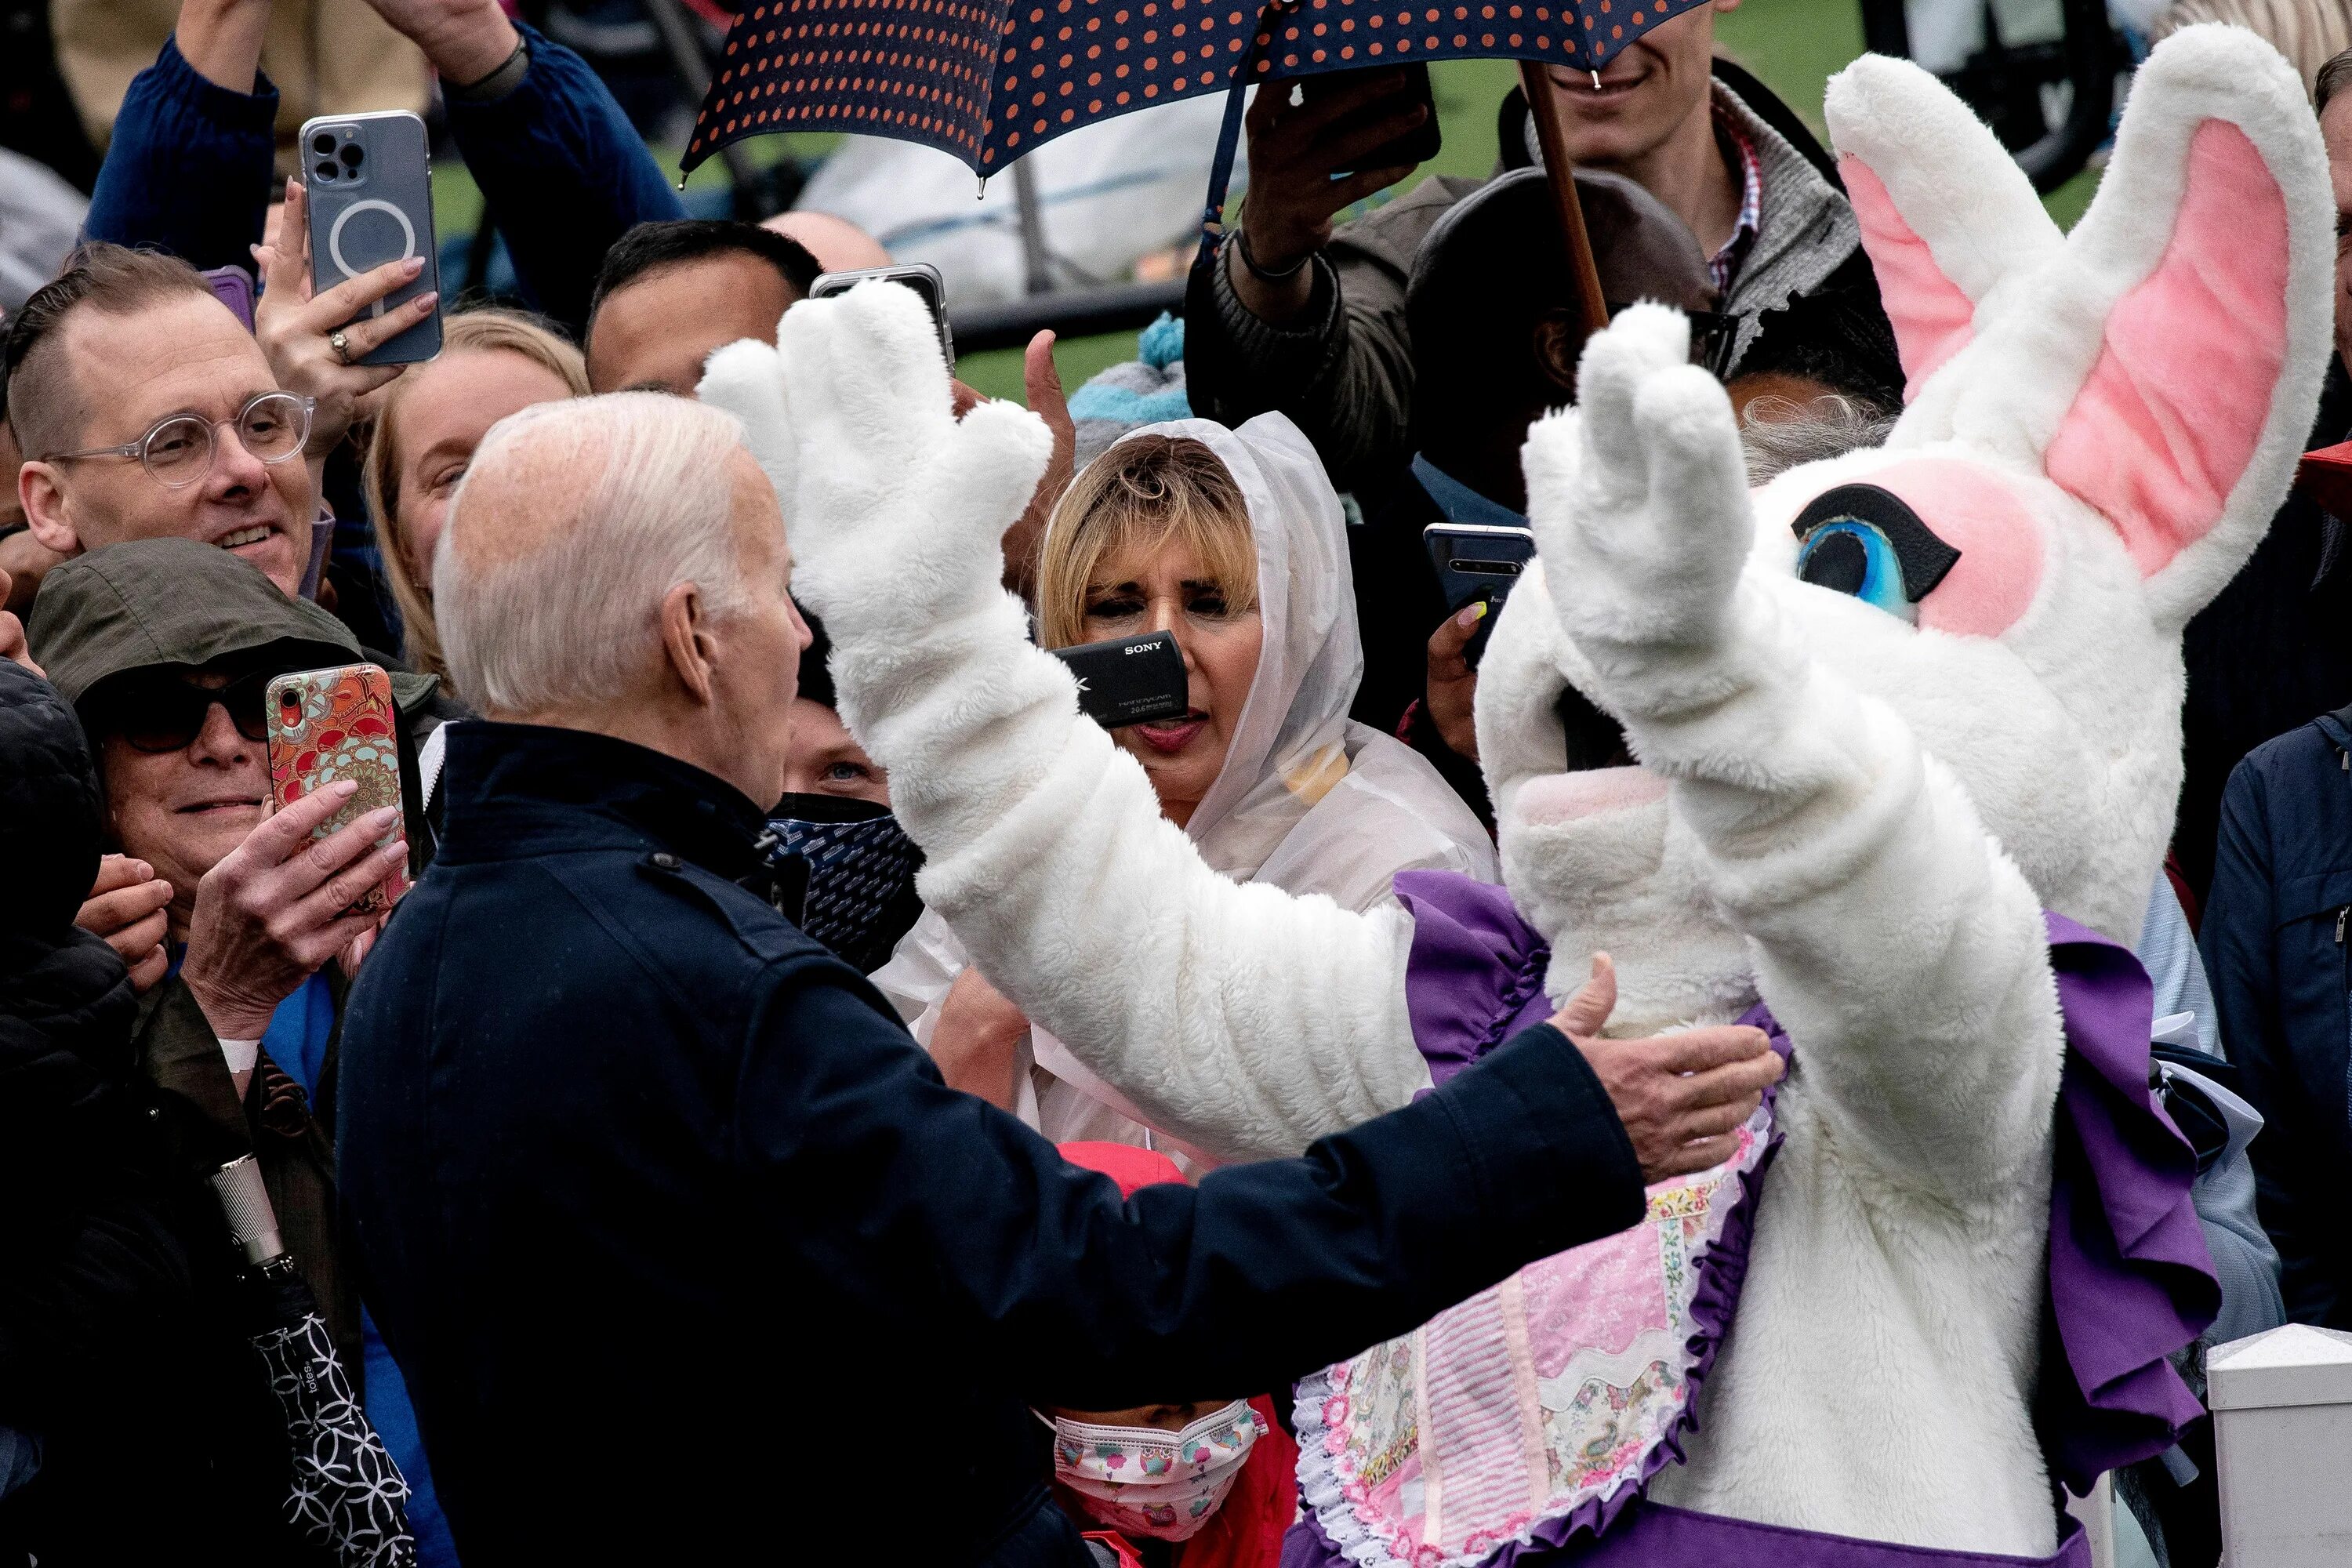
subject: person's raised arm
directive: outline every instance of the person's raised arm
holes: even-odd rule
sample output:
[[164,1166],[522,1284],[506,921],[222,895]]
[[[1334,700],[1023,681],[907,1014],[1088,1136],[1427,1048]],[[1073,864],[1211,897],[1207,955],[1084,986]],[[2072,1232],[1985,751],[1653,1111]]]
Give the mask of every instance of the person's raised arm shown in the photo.
[[121,102],[85,223],[85,239],[168,250],[200,268],[249,265],[248,247],[261,238],[274,180],[276,89],[259,70],[261,47],[270,16],[270,0],[184,0],[173,37],[167,39],[156,62],[134,78]]
[[1045,426],[1012,404],[983,403],[956,421],[935,333],[911,291],[867,284],[836,300],[805,302],[782,318],[779,349],[740,342],[714,354],[700,396],[743,417],[753,450],[778,485],[796,559],[794,593],[826,622],[843,719],[892,780],[893,809],[928,856],[919,888],[993,984],[1171,1134],[1221,1159],[1295,1153],[1314,1139],[1402,1104],[1428,1079],[1404,1011],[1403,973],[1411,921],[1400,909],[1358,916],[1325,900],[1232,882],[1211,869],[1161,810],[1143,772],[1080,711],[1067,668],[1030,643],[1024,608],[1002,589],[1000,540],[1022,511],[1049,454]]
[[1368,479],[1367,465],[1393,457],[1407,436],[1412,372],[1403,325],[1405,281],[1412,257],[1363,232],[1333,245],[1334,221],[1349,205],[1410,174],[1410,166],[1360,169],[1362,157],[1421,125],[1427,110],[1407,90],[1403,73],[1370,71],[1321,79],[1313,95],[1293,105],[1291,82],[1259,89],[1247,110],[1249,181],[1237,223],[1212,268],[1196,274],[1188,294],[1185,363],[1194,408],[1232,426],[1269,409],[1285,413],[1308,436],[1340,489]]
[[1531,515],[1542,564],[1512,596],[1545,584],[1576,667],[1563,673],[1621,721],[1642,764],[1668,780],[1670,807],[1701,847],[1708,889],[1754,951],[1760,992],[1797,1044],[1809,1090],[1853,1149],[1897,1179],[1968,1203],[2006,1191],[2045,1149],[2063,1047],[2039,900],[1980,822],[1966,793],[1886,705],[1861,697],[1810,655],[1770,591],[1747,570],[1756,533],[1734,416],[1720,385],[1688,360],[1687,322],[1675,311],[1643,304],[1593,338],[1582,356],[1578,410],[1538,424],[1525,451]]
[[685,216],[680,200],[606,86],[576,53],[509,19],[496,0],[368,0],[388,24],[418,45],[441,78],[451,132],[514,262],[525,296],[534,307],[577,335],[583,330],[594,277],[606,249],[635,224]]

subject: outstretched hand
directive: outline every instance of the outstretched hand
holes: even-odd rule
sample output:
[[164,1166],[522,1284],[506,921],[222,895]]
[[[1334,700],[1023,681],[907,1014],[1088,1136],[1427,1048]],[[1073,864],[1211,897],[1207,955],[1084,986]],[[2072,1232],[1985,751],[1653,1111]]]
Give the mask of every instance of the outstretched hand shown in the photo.
[[1010,402],[982,402],[959,420],[952,412],[950,380],[931,318],[911,289],[871,280],[838,296],[799,302],[782,318],[776,347],[745,340],[712,354],[698,395],[743,420],[748,445],[775,485],[790,524],[796,563],[794,595],[822,617],[878,632],[919,630],[1001,588],[1003,539],[1029,503],[1052,455],[1053,439],[1043,419]]
[[1598,1035],[1617,1004],[1613,962],[1603,952],[1594,954],[1591,977],[1549,1022],[1575,1044],[1600,1079],[1629,1136],[1647,1184],[1705,1170],[1726,1162],[1737,1149],[1736,1133],[1760,1104],[1761,1092],[1782,1077],[1783,1064],[1760,1029],[1737,1026],[1705,1027],[1641,1039],[1612,1040]]

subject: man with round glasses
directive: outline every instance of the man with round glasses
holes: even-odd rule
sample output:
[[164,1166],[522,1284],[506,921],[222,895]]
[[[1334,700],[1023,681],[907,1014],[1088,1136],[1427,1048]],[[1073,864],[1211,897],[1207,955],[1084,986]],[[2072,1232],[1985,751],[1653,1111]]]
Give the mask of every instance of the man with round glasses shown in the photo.
[[[7,418],[26,458],[16,482],[30,531],[47,549],[69,555],[132,539],[180,536],[224,549],[255,564],[285,594],[298,593],[312,567],[316,499],[312,476],[301,458],[313,419],[311,399],[280,389],[260,346],[195,271],[174,258],[113,247],[91,247],[58,279],[36,293],[7,325]],[[357,341],[386,324],[365,320],[350,329],[354,358],[373,345]]]

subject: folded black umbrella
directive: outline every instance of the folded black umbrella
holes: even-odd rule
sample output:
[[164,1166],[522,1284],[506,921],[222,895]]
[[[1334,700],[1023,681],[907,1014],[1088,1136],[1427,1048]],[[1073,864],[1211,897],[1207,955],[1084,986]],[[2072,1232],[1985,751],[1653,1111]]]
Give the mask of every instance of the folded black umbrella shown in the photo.
[[292,1457],[287,1518],[313,1542],[332,1551],[342,1568],[413,1568],[417,1557],[404,1510],[410,1489],[362,1408],[316,1301],[283,1246],[257,1162],[249,1154],[226,1164],[210,1179],[249,1266],[242,1281],[250,1297],[249,1340],[264,1363],[287,1423]]

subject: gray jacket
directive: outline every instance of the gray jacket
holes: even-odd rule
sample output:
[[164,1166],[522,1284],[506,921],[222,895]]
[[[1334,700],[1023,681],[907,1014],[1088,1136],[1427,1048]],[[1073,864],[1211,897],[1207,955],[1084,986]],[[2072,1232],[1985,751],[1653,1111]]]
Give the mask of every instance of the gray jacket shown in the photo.
[[[1254,315],[1234,292],[1225,257],[1195,280],[1188,308],[1186,374],[1194,409],[1230,425],[1269,410],[1284,412],[1309,436],[1340,489],[1351,489],[1391,470],[1410,455],[1413,368],[1405,312],[1407,285],[1420,245],[1444,213],[1486,181],[1434,175],[1391,202],[1335,231],[1331,242],[1313,258],[1314,292],[1300,325],[1277,329]],[[1901,379],[1893,339],[1860,245],[1857,222],[1817,142],[1801,149],[1773,123],[1805,134],[1777,102],[1769,119],[1717,77],[1717,100],[1758,149],[1762,176],[1759,230],[1721,308],[1736,320],[1726,376],[1773,369],[1808,374],[1889,407],[1900,402]],[[1508,166],[1524,166],[1531,153],[1505,157]]]

